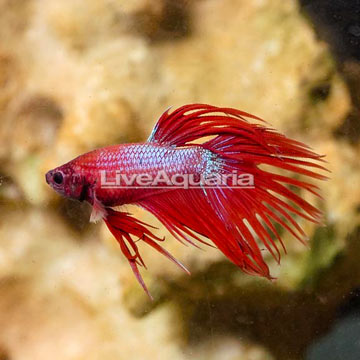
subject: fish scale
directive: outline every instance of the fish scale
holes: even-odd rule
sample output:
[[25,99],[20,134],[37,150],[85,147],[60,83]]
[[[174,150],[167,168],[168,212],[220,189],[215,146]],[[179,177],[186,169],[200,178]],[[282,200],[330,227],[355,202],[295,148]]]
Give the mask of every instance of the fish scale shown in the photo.
[[95,190],[99,201],[106,205],[118,206],[128,202],[136,201],[147,195],[148,189],[135,190],[120,188],[102,188],[101,181],[101,171],[105,171],[107,179],[115,179],[116,172],[124,174],[130,178],[133,174],[146,174],[155,177],[161,169],[170,177],[174,175],[194,174],[196,177],[206,172],[206,169],[211,168],[212,158],[210,155],[211,151],[198,146],[192,146],[181,148],[177,148],[165,145],[151,144],[143,143],[145,144],[126,144],[107,147],[90,152],[74,160],[74,164],[76,171],[87,179],[91,183],[96,183]]

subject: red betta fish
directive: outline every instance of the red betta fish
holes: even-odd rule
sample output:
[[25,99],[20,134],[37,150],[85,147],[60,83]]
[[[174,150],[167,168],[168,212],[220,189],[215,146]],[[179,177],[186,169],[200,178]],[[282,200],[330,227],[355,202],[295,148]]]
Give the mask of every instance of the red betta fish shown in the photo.
[[[46,173],[46,181],[54,190],[66,197],[89,202],[92,206],[91,222],[103,219],[111,232],[117,240],[137,279],[147,294],[151,297],[137,267],[145,266],[137,245],[140,239],[170,259],[187,272],[186,268],[159,244],[164,240],[152,234],[150,225],[144,223],[125,212],[117,211],[112,208],[126,204],[135,204],[154,214],[177,240],[195,245],[196,241],[208,244],[206,239],[210,240],[226,257],[246,273],[271,278],[268,267],[264,260],[262,246],[279,262],[280,258],[279,244],[286,250],[275,224],[280,225],[302,242],[307,237],[295,219],[294,215],[319,224],[322,213],[296,193],[296,188],[306,190],[318,196],[318,187],[311,183],[264,169],[258,165],[264,165],[321,180],[327,179],[315,170],[327,170],[319,164],[324,159],[301,142],[289,138],[265,126],[260,118],[239,110],[202,104],[192,104],[183,106],[170,113],[166,111],[157,122],[147,142],[115,145],[94,150]],[[260,123],[250,123],[247,119],[252,119]]]

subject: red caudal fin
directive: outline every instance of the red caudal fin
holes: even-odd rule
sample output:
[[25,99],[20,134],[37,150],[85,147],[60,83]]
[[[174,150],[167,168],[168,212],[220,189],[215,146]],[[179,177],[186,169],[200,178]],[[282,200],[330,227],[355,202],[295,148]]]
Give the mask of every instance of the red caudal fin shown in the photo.
[[[231,108],[223,108],[202,104],[194,104],[181,107],[171,113],[167,111],[161,116],[148,141],[173,146],[191,146],[195,142],[207,137],[201,146],[215,154],[214,160],[222,164],[219,173],[224,174],[249,174],[247,186],[233,186],[230,175],[225,185],[194,189],[180,189],[144,199],[139,204],[155,215],[178,240],[185,241],[202,240],[195,234],[200,234],[209,239],[235,264],[248,273],[272,278],[263,257],[264,248],[279,262],[280,258],[279,246],[285,249],[276,225],[280,225],[300,241],[306,241],[306,234],[298,223],[297,218],[303,218],[315,223],[321,222],[321,212],[298,194],[298,190],[305,190],[319,197],[318,187],[310,182],[293,176],[300,175],[309,178],[324,180],[328,178],[318,172],[327,170],[322,166],[323,156],[317,154],[304,144],[289,138],[266,126],[262,120],[250,114]],[[286,175],[279,174],[278,169],[287,171]],[[248,119],[258,120],[251,124]]]
[[106,208],[107,215],[104,220],[109,229],[117,240],[123,253],[128,260],[131,267],[138,281],[148,296],[152,299],[152,298],[145,284],[139,271],[138,266],[142,266],[146,268],[145,264],[139,252],[136,242],[140,240],[149,245],[172,261],[188,274],[188,270],[184,266],[162,247],[159,243],[164,240],[154,235],[149,229],[150,225],[144,223],[134,218],[129,213],[116,211],[110,208]]

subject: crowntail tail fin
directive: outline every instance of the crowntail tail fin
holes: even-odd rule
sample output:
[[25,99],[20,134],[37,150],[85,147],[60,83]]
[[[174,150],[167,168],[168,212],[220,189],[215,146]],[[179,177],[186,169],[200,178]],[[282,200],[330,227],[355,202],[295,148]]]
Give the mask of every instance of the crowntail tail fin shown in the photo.
[[[237,187],[229,183],[223,184],[217,188],[177,190],[146,199],[140,204],[160,219],[166,227],[182,239],[187,239],[190,231],[194,231],[209,239],[234,263],[247,272],[271,278],[269,271],[263,257],[262,246],[279,262],[280,258],[279,244],[285,251],[285,247],[276,228],[277,223],[302,242],[306,241],[306,234],[298,223],[296,217],[303,218],[317,224],[321,222],[322,213],[298,194],[298,190],[307,191],[320,198],[319,187],[306,180],[294,178],[294,175],[320,180],[328,179],[318,171],[328,171],[322,164],[325,160],[303,143],[289,138],[268,127],[262,119],[248,113],[232,108],[217,107],[205,104],[193,104],[183,106],[171,112],[167,111],[161,116],[148,141],[173,146],[188,146],[203,141],[202,146],[215,154],[215,159],[222,162],[221,174],[248,174],[252,176],[253,187]],[[278,174],[279,169],[291,173],[291,175]],[[250,123],[249,118],[256,121]]]

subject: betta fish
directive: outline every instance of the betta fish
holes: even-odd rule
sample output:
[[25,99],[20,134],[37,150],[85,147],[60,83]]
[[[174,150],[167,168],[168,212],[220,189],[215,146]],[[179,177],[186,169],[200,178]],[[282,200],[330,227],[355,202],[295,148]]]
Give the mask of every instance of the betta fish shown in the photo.
[[118,242],[138,281],[147,294],[151,297],[139,271],[140,266],[146,267],[138,248],[139,240],[149,245],[187,272],[189,271],[160,244],[165,240],[153,234],[152,226],[117,208],[122,205],[134,204],[152,213],[178,241],[195,245],[202,243],[216,247],[232,262],[247,274],[272,278],[264,258],[264,253],[268,252],[280,263],[280,247],[286,252],[279,231],[279,225],[303,243],[308,238],[296,219],[303,218],[316,224],[321,222],[321,212],[302,197],[297,190],[305,190],[319,197],[318,187],[311,182],[300,179],[298,175],[321,180],[327,178],[318,172],[326,169],[320,164],[325,160],[303,143],[287,137],[271,128],[257,116],[233,108],[212,106],[205,104],[189,104],[170,112],[168,110],[159,118],[147,142],[115,145],[97,149],[82,155],[46,173],[46,181],[55,191],[66,197],[90,203],[92,207],[91,221],[103,220]]

